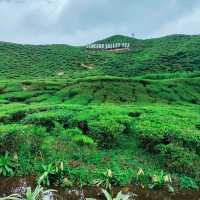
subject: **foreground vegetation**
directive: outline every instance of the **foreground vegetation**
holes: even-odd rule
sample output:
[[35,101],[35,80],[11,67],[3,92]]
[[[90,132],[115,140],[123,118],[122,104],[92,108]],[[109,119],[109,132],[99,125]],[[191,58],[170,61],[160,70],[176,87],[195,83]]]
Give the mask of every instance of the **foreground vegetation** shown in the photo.
[[0,200],[39,200],[44,199],[42,198],[46,196],[44,195],[47,195],[52,192],[57,192],[54,190],[44,190],[41,186],[37,186],[33,192],[31,188],[32,187],[27,188],[27,190],[23,198],[21,195],[17,194],[13,194],[9,196],[0,198]]
[[136,183],[153,188],[165,187],[170,191],[174,191],[174,187],[197,189],[200,182],[200,159],[199,150],[200,142],[199,131],[200,117],[198,103],[200,99],[199,94],[199,78],[182,78],[159,80],[151,80],[139,78],[131,79],[119,79],[115,77],[95,77],[97,78],[75,80],[70,82],[56,81],[2,81],[0,85],[1,89],[0,105],[0,174],[6,176],[21,176],[34,174],[38,183],[45,186],[60,185],[64,187],[70,187],[76,185],[94,185],[103,187],[108,189],[112,186],[118,186]]
[[199,51],[196,47],[200,41],[199,36],[173,36],[157,39],[141,41],[135,39],[117,36],[106,39],[105,42],[113,41],[116,37],[132,43],[131,51],[125,52],[88,52],[82,47],[56,46],[25,46],[1,43],[0,64],[1,73],[0,90],[0,176],[16,176],[35,175],[37,184],[50,187],[55,186],[69,187],[76,186],[98,186],[110,190],[112,186],[122,186],[130,184],[136,184],[154,189],[165,188],[171,193],[178,189],[197,189],[200,185],[200,92]]
[[[46,196],[50,194],[52,196],[58,191],[54,190],[48,190],[44,191],[44,190],[41,186],[37,186],[34,191],[30,188],[31,187],[27,188],[27,191],[24,196],[26,197],[22,197],[21,195],[17,194],[13,194],[9,196],[0,198],[0,200],[40,200],[44,198]],[[107,200],[129,200],[130,198],[132,199],[137,196],[138,195],[136,195],[132,193],[124,194],[121,192],[118,193],[116,197],[117,198],[112,198],[112,195],[107,191],[103,189],[102,188],[102,193],[103,193],[106,199]],[[86,200],[95,200],[97,199],[91,198],[86,198]]]

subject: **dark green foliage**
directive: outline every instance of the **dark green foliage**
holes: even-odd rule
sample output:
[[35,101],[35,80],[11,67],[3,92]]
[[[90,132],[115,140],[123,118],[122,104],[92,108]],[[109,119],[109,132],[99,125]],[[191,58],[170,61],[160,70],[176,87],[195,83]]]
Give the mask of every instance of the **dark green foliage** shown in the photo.
[[109,169],[105,172],[100,174],[100,178],[96,180],[95,179],[93,184],[96,186],[101,187],[102,187],[110,191],[111,191],[113,185],[114,186],[119,186],[120,184],[120,182],[110,169]]
[[44,165],[42,166],[43,172],[43,174],[39,177],[38,182],[39,185],[41,185],[41,184],[45,186],[50,186],[50,184],[52,184],[50,181],[51,176],[55,175],[56,171],[54,166],[52,164],[46,165],[48,166]]
[[176,145],[170,144],[168,145],[164,145],[160,146],[160,155],[163,156],[165,163],[166,167],[172,172],[175,172],[187,175],[191,177],[196,178],[196,180],[200,180],[199,165],[200,167],[200,158],[195,152],[189,151],[185,148],[180,147]]
[[194,179],[191,178],[186,176],[182,176],[181,178],[180,176],[180,187],[183,189],[198,189],[199,188],[197,184],[194,180]]
[[8,153],[7,151],[5,154],[5,155],[0,156],[0,175],[7,176],[13,176],[14,174],[15,169],[16,167],[16,163],[14,163],[14,162]]
[[13,125],[0,126],[0,153],[10,152],[13,153],[19,153],[17,152],[23,151],[27,153],[35,154],[39,151],[41,143],[41,138],[45,136],[45,130],[39,127],[29,126],[24,126],[15,124]]
[[160,173],[155,175],[151,176],[151,184],[149,184],[149,188],[151,189],[155,188],[154,189],[164,188],[162,187],[167,186],[169,190],[173,190],[172,186],[170,184],[172,183],[172,179],[170,175],[169,174],[165,174],[162,170]]
[[125,126],[121,124],[120,124],[115,121],[111,119],[103,119],[99,121],[93,121],[89,123],[89,131],[91,136],[96,139],[98,143],[101,147],[108,148],[114,147],[118,142],[117,142],[120,137],[122,137],[122,133],[124,132],[125,128]]

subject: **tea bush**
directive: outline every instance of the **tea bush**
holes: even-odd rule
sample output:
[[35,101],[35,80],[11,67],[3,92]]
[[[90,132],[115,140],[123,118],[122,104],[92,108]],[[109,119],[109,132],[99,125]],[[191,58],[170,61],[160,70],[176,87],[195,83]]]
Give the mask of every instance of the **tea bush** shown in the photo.
[[91,137],[93,137],[101,147],[108,148],[110,148],[116,146],[118,140],[123,133],[125,129],[125,126],[116,122],[117,121],[111,120],[113,119],[107,120],[109,119],[103,120],[103,119],[99,121],[93,121],[89,122],[89,130]]
[[198,189],[199,188],[197,183],[196,183],[194,179],[191,178],[186,176],[182,176],[181,178],[180,176],[180,187],[183,189]]
[[38,127],[30,126],[26,126],[15,124],[11,125],[4,125],[0,126],[0,153],[11,152],[13,153],[21,151],[25,151],[31,153],[35,153],[39,151],[42,139],[43,136],[44,138],[46,134],[45,129]]
[[171,144],[167,145],[160,145],[159,150],[160,148],[160,154],[161,158],[163,156],[165,163],[166,167],[172,172],[176,172],[179,173],[184,174],[191,177],[196,178],[196,180],[200,180],[200,172],[199,174],[200,166],[200,158],[195,152],[187,150],[186,148],[180,147],[175,144]]

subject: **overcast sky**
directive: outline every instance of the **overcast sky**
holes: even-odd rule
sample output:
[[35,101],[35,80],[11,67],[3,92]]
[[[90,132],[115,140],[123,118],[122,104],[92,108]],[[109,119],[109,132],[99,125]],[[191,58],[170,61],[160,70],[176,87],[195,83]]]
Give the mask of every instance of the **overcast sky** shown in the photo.
[[40,44],[54,43],[75,44],[77,45],[84,44],[115,34],[121,34],[130,35],[134,32],[137,38],[148,38],[161,36],[178,33],[189,34],[200,34],[200,0],[0,0],[0,41],[5,41],[21,43]]

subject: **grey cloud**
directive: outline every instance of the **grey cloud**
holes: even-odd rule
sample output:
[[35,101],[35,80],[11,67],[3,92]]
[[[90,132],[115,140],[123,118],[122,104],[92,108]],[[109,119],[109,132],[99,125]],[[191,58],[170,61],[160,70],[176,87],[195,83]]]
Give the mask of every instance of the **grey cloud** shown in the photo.
[[33,0],[0,0],[0,41],[7,41],[25,43],[59,43],[82,44],[108,36],[112,34],[130,34],[135,31],[137,38],[145,38],[155,36],[160,36],[164,34],[172,33],[172,30],[183,33],[188,33],[188,29],[191,34],[197,34],[200,30],[196,28],[199,22],[199,15],[200,5],[198,4],[198,0],[141,0]]

